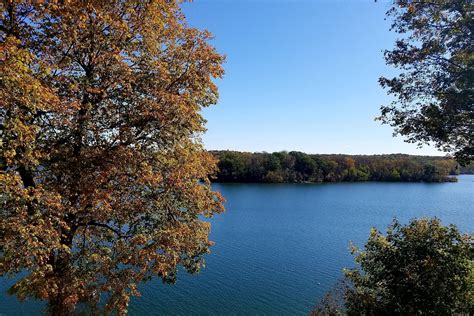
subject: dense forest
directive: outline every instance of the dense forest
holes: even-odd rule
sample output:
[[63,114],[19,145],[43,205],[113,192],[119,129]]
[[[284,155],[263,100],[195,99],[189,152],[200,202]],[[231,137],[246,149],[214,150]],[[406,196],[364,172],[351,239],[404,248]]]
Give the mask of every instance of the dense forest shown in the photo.
[[470,164],[465,166],[461,166],[459,170],[461,174],[474,174],[474,163],[472,163]]
[[229,151],[213,151],[212,153],[217,157],[219,170],[216,175],[214,181],[219,182],[257,182],[280,183],[315,182],[369,181],[437,182],[456,181],[453,176],[463,171],[454,160],[448,158],[427,156],[414,156],[402,154],[380,155],[332,155],[320,154],[316,155],[293,151],[292,152],[256,153]]

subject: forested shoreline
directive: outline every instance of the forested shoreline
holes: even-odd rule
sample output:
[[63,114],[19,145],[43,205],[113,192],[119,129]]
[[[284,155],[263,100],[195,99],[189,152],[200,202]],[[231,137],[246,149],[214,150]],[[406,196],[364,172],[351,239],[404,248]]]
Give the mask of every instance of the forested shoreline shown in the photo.
[[311,183],[328,182],[382,181],[407,182],[454,182],[458,180],[453,176],[462,173],[472,173],[472,166],[462,167],[454,160],[446,157],[420,156],[401,154],[377,155],[310,154],[295,151],[287,152],[283,151],[271,153],[262,152],[256,153],[232,151],[210,151],[218,160],[218,171],[215,175],[213,182],[269,183],[298,183],[307,182]]

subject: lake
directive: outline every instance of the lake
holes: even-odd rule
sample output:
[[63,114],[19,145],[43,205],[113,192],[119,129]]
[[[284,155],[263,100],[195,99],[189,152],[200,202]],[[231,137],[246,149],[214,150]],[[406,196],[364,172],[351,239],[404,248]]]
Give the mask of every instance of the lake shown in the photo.
[[[460,175],[458,183],[385,183],[379,182],[312,184],[214,184],[215,189],[221,192],[227,200],[225,213],[212,219],[211,240],[216,242],[211,254],[206,256],[206,268],[196,275],[191,275],[181,272],[176,285],[163,285],[160,280],[154,280],[141,286],[142,297],[133,299],[130,305],[130,315],[303,315],[308,315],[311,309],[342,275],[342,267],[353,267],[353,261],[348,249],[350,241],[361,247],[367,238],[371,227],[375,226],[383,231],[395,216],[404,224],[411,218],[425,216],[438,216],[445,224],[454,223],[464,232],[474,232],[474,175]],[[3,278],[0,282],[0,315],[22,315],[41,314],[43,303],[32,301],[21,303],[4,293],[13,281]]]

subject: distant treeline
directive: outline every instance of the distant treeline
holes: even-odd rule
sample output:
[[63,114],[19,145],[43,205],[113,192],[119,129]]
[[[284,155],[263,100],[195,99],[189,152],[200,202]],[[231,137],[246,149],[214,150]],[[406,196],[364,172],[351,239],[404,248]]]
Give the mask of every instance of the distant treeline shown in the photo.
[[461,166],[460,169],[460,174],[474,174],[474,163],[472,163],[466,166]]
[[308,154],[294,151],[290,152],[256,153],[229,151],[213,151],[212,153],[217,157],[219,170],[214,181],[219,182],[252,182],[283,183],[316,182],[369,181],[435,182],[456,181],[455,175],[465,171],[473,171],[471,166],[465,167],[463,171],[454,160],[448,158],[425,156],[416,156],[400,154],[382,155],[338,155]]

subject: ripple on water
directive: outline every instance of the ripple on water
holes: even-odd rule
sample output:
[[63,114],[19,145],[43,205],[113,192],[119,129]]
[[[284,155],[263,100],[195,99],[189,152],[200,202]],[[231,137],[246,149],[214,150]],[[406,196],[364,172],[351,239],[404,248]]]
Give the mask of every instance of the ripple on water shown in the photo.
[[[225,213],[212,219],[211,240],[216,242],[211,254],[206,256],[207,266],[198,275],[189,275],[180,270],[176,286],[164,285],[158,278],[140,286],[142,297],[131,300],[130,315],[308,315],[311,308],[335,283],[342,275],[342,268],[346,266],[353,267],[353,261],[348,249],[350,240],[362,246],[372,225],[384,230],[394,216],[405,222],[414,217],[427,216],[438,216],[446,223],[455,223],[464,231],[473,231],[474,223],[474,176],[461,176],[458,183],[429,184],[417,183],[350,183],[305,185],[216,184],[215,188],[221,192],[227,200]],[[0,315],[25,315],[38,314],[44,304],[33,302],[19,304],[14,298],[0,295]],[[12,280],[0,279],[0,289],[4,292]]]

